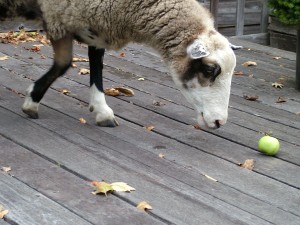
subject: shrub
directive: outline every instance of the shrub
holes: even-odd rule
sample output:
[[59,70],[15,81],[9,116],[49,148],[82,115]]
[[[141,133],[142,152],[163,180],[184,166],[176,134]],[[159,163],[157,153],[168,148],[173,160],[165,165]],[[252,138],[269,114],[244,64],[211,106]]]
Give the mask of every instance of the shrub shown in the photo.
[[300,0],[269,0],[269,6],[271,10],[271,13],[275,16],[283,23],[293,25],[300,25]]

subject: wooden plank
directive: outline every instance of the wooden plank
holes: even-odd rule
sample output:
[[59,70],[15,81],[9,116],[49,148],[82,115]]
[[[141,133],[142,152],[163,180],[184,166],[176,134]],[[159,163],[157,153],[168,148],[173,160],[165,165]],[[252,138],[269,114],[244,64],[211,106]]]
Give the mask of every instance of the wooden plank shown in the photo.
[[[52,163],[22,147],[0,136],[0,155],[2,156],[0,159],[0,165],[10,166],[12,169],[11,174],[20,181],[26,184],[43,195],[47,196],[60,205],[68,209],[69,209],[77,215],[93,224],[140,224],[164,224],[157,220],[146,213],[142,213],[133,206],[113,195],[108,198],[90,194],[94,187],[88,185],[88,181],[84,180],[65,170],[60,166]],[[32,204],[32,208],[40,206],[38,205]]]
[[0,172],[0,202],[2,206],[10,212],[5,217],[7,221],[12,221],[9,223],[18,224],[30,225],[38,223],[43,224],[81,224],[85,225],[90,223],[63,207],[48,198],[40,193],[31,188],[14,178],[4,173]]
[[[177,180],[180,179],[184,179],[186,184],[187,183],[194,182],[198,183],[199,182],[201,183],[201,187],[203,188],[203,184],[206,184],[205,180],[206,179],[202,180],[201,176],[199,176],[193,177],[193,171],[189,171],[189,176],[184,176],[186,175],[181,176],[178,170],[177,171],[174,167],[166,166],[160,167],[157,162],[150,162],[153,161],[148,159],[143,163],[147,162],[151,165],[155,167],[156,168],[160,168],[160,170],[165,167],[164,172],[165,173],[174,173],[175,176]],[[256,207],[251,207],[247,205],[251,204],[254,199],[255,198],[248,197],[244,196],[242,199],[241,194],[242,193],[231,195],[227,190],[226,194],[219,194],[221,195],[217,198],[234,198],[238,196],[239,196],[238,200],[232,201],[236,204],[242,204],[240,205],[247,204],[245,205],[243,206],[247,208],[247,211],[251,208],[251,210],[255,210]],[[101,133],[97,135],[97,133],[95,132],[90,132],[84,131],[80,134],[84,135],[85,134],[89,134],[85,137],[88,142],[85,144],[91,147],[92,147],[92,143],[90,140],[91,138],[95,140],[101,140],[105,142],[110,140],[105,140],[105,135],[104,137]],[[73,141],[77,141],[83,145],[85,145],[84,140],[77,135],[68,135],[68,138],[74,137]],[[260,211],[264,217],[268,218],[268,216],[267,209],[271,207],[272,209],[273,207],[269,205],[263,210],[258,210],[258,214]],[[218,186],[214,186],[214,188],[208,187],[205,191],[214,190],[212,193],[219,193],[220,191]],[[60,127],[60,128],[54,130],[59,130],[62,134],[66,134],[70,133],[70,127],[65,130]],[[137,154],[130,153],[126,153],[127,149],[124,145],[123,143],[122,145],[122,150],[120,151],[124,152],[124,154],[133,156]],[[65,124],[65,121],[69,120],[66,118],[61,118],[61,116],[56,116],[56,117],[61,119],[61,121],[57,121],[57,124]],[[76,130],[76,132],[79,132],[79,128],[73,126],[76,124],[74,123],[70,124],[72,126],[72,130]],[[262,207],[265,203],[262,202],[258,204],[257,203],[252,206],[256,205]],[[231,174],[227,175],[230,180],[234,180],[235,179],[229,175]],[[176,161],[181,160],[182,156],[178,157],[176,157]],[[139,159],[142,153],[144,155],[143,151],[139,151]],[[127,132],[125,132],[112,132],[114,133],[123,134]],[[152,134],[147,134],[145,131],[144,134],[148,137]],[[133,163],[127,160],[126,159],[128,165],[129,162],[130,166]],[[199,184],[193,184],[194,188],[195,186],[200,187]],[[145,140],[147,139],[143,138],[137,137],[141,140]],[[155,138],[155,142],[154,142],[157,146],[157,138]],[[180,149],[177,149],[177,154],[180,153]],[[216,164],[209,163],[206,165],[214,165]],[[272,184],[272,185],[274,189],[277,185]],[[114,155],[111,151],[108,155]],[[117,143],[115,138],[113,138],[114,142],[115,143]],[[195,154],[193,154],[192,158],[196,159],[195,158]],[[143,133],[143,132],[139,132],[135,134],[136,137],[138,133]],[[187,146],[184,146],[185,150],[187,150]],[[247,171],[240,171],[242,172],[246,172],[245,176],[247,173],[248,175]],[[193,196],[195,197],[197,196],[194,192]],[[83,130],[86,129],[79,125]],[[240,177],[238,183],[241,183]],[[200,159],[202,156],[198,154]],[[116,156],[120,159],[120,155]],[[146,174],[150,174],[149,170]],[[38,123],[42,120],[37,120]],[[95,126],[90,127],[95,129]],[[257,182],[261,184],[262,181]],[[202,159],[206,162],[205,158]],[[129,128],[125,128],[126,131]],[[100,144],[96,144],[97,147]],[[132,149],[134,147],[132,147],[128,149]],[[139,171],[141,171],[141,168],[139,168]],[[189,190],[190,193],[193,190]],[[290,218],[291,219],[289,214],[288,218]],[[142,142],[138,144],[141,145]],[[238,215],[241,217],[241,214]],[[43,121],[40,123],[44,123]],[[190,163],[187,165],[191,165]],[[213,171],[207,170],[211,172]],[[272,212],[273,214],[273,210],[271,210]],[[228,170],[229,168],[225,169]],[[278,218],[274,219],[277,220]],[[217,192],[215,191],[218,190]],[[285,214],[284,217],[286,216]]]

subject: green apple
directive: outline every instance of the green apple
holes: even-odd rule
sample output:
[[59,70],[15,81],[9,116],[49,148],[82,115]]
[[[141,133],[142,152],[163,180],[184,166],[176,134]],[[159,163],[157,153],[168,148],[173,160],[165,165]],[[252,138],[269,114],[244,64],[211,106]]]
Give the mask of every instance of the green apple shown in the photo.
[[275,138],[267,135],[260,139],[258,143],[258,147],[259,151],[267,155],[272,156],[276,155],[280,147],[280,143],[279,143],[278,139]]

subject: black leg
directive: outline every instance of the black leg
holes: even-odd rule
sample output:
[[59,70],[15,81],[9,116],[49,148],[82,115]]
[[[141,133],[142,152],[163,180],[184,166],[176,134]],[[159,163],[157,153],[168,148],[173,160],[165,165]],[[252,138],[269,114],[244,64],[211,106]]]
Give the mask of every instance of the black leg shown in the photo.
[[98,49],[89,45],[88,50],[90,69],[90,84],[91,88],[90,111],[93,112],[93,110],[96,114],[96,121],[97,125],[107,127],[114,127],[119,125],[115,118],[112,110],[106,103],[105,97],[103,89],[103,79],[102,75],[103,71],[103,60],[105,49]]
[[28,114],[32,118],[38,118],[38,109],[39,103],[50,86],[58,77],[64,74],[71,65],[72,57],[72,44],[73,38],[70,36],[68,36],[56,41],[51,41],[53,46],[54,54],[54,61],[53,65],[50,70],[39,79],[27,89],[27,93],[26,96],[25,101],[22,108],[24,113]]

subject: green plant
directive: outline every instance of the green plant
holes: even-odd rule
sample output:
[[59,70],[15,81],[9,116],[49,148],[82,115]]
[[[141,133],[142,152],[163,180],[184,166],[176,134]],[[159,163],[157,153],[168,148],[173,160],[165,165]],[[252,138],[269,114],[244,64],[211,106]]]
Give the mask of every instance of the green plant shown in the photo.
[[300,0],[269,0],[269,6],[273,15],[277,17],[282,23],[293,25],[300,25]]

